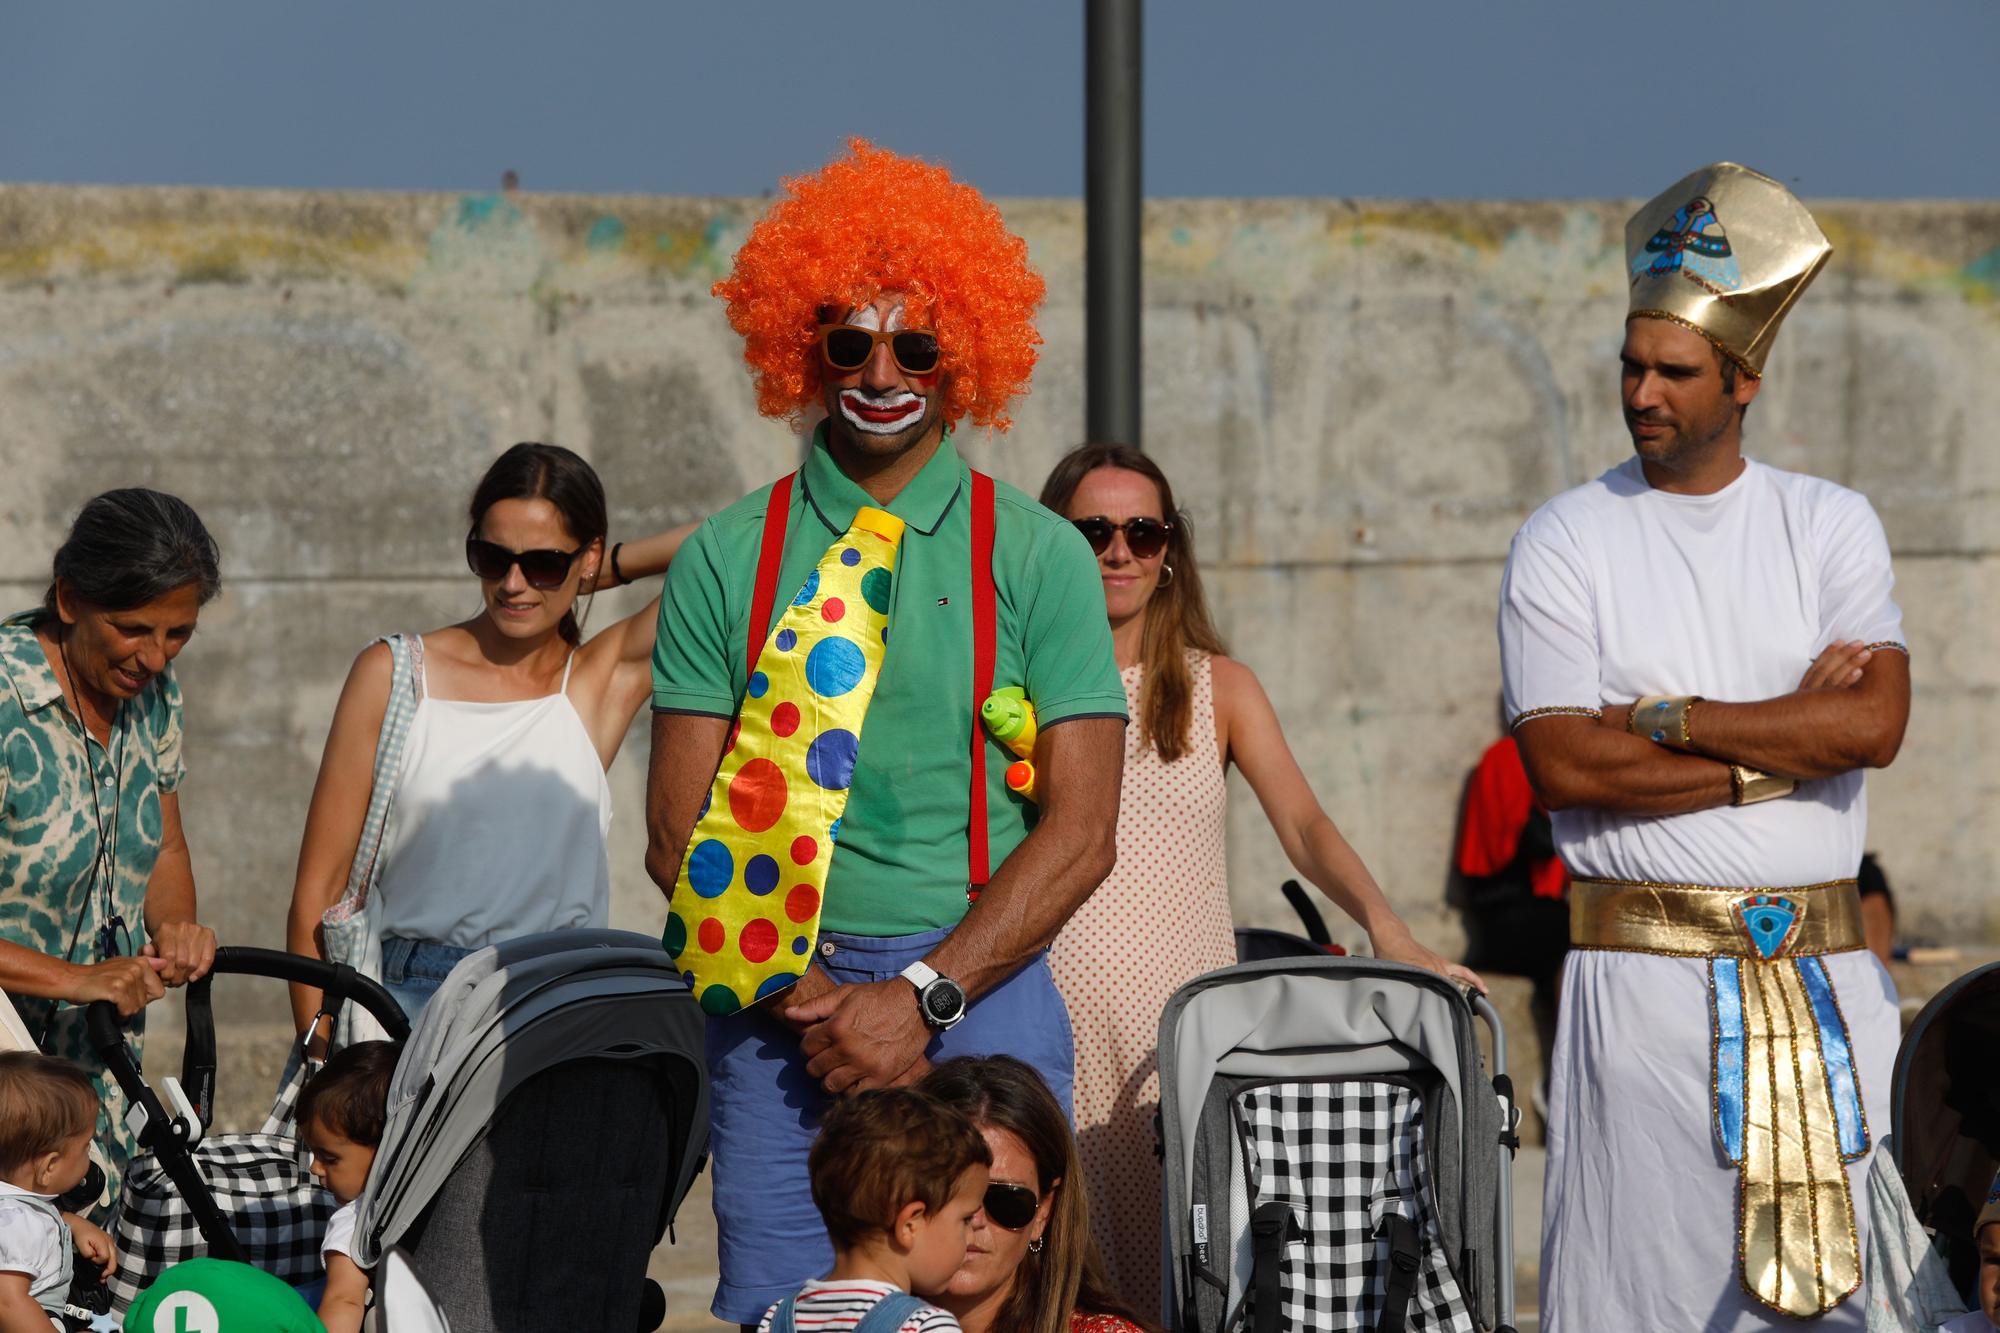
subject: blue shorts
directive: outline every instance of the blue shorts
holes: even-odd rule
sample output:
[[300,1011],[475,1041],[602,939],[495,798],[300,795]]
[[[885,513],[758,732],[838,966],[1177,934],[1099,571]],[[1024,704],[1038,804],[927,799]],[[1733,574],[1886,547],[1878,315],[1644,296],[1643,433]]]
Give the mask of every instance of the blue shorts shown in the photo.
[[[829,1097],[805,1068],[796,1033],[762,1010],[707,1020],[706,1052],[712,1082],[710,1140],[713,1199],[717,1221],[720,1279],[711,1309],[718,1320],[755,1326],[771,1305],[832,1268],[833,1251],[810,1193],[807,1156]],[[930,1042],[925,1054],[933,1063],[959,1056],[1013,1055],[1041,1072],[1067,1113],[1071,1107],[1073,1051],[1069,1019],[1044,957],[1039,957],[970,1006],[962,1021]],[[875,938],[821,931],[816,961],[838,984],[892,979],[950,935],[947,928],[907,936]]]
[[432,997],[456,964],[474,950],[432,941],[398,936],[385,936],[382,941],[383,985],[399,1002],[413,1027]]

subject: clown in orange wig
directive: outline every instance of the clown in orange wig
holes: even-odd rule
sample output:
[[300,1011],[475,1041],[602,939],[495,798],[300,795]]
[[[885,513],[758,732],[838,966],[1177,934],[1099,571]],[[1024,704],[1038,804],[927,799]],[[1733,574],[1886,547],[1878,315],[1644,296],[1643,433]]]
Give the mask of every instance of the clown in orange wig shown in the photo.
[[738,252],[732,274],[712,290],[727,302],[729,323],[745,340],[745,358],[756,377],[759,412],[796,421],[822,398],[822,360],[815,352],[816,331],[826,310],[863,308],[890,293],[901,297],[903,327],[934,332],[941,352],[941,416],[948,425],[968,417],[977,426],[1007,430],[1009,401],[1025,391],[1042,341],[1031,322],[1046,285],[1029,265],[1025,241],[1007,229],[998,210],[970,185],[954,181],[946,169],[898,155],[856,138],[849,141],[849,153],[811,175],[784,181],[784,196],[754,228]]

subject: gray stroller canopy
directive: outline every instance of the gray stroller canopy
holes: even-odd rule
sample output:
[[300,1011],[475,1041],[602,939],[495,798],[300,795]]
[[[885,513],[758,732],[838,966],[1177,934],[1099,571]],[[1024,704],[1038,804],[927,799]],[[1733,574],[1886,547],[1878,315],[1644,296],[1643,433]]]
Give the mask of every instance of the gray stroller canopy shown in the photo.
[[[580,1059],[637,1060],[666,1055],[690,1061],[690,1081],[701,1089],[690,1121],[706,1126],[708,1086],[701,1075],[702,1017],[658,942],[646,936],[611,930],[567,930],[517,939],[478,951],[460,962],[435,994],[414,1030],[391,1083],[387,1124],[359,1209],[355,1261],[371,1267],[410,1230],[515,1089],[538,1073]],[[684,1152],[668,1201],[682,1199],[704,1157],[699,1142]],[[632,1152],[676,1150],[664,1143],[617,1145]]]

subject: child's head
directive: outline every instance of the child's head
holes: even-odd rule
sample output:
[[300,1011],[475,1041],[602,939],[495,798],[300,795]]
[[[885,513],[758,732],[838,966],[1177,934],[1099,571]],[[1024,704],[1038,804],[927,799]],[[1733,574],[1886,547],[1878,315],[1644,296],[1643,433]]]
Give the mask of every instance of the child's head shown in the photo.
[[99,1098],[89,1075],[74,1063],[27,1051],[0,1052],[0,1180],[37,1194],[60,1195],[80,1184],[89,1170],[89,1148],[99,1112]]
[[386,1040],[352,1044],[332,1056],[301,1092],[297,1109],[300,1132],[313,1156],[312,1173],[343,1205],[361,1194],[385,1127],[389,1087],[402,1047]]
[[845,1254],[875,1239],[887,1242],[908,1264],[912,1288],[920,1292],[941,1289],[963,1262],[970,1223],[981,1207],[991,1155],[983,1137],[967,1116],[911,1089],[883,1089],[839,1101],[827,1113],[808,1160],[812,1194],[836,1251]]
[[2000,1174],[1996,1174],[1984,1204],[1975,1221],[1975,1240],[1979,1257],[1978,1295],[1981,1309],[1990,1323],[2000,1329]]

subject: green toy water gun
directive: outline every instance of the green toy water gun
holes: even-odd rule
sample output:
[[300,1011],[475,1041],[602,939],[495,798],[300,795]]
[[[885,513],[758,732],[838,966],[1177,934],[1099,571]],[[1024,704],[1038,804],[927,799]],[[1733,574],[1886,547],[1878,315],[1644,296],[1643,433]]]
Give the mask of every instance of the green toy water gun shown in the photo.
[[1032,802],[1037,801],[1036,776],[1032,758],[1038,732],[1035,708],[1022,687],[1010,686],[995,690],[981,705],[980,716],[989,733],[1017,756],[1017,761],[1009,766],[1004,779],[1009,790]]

